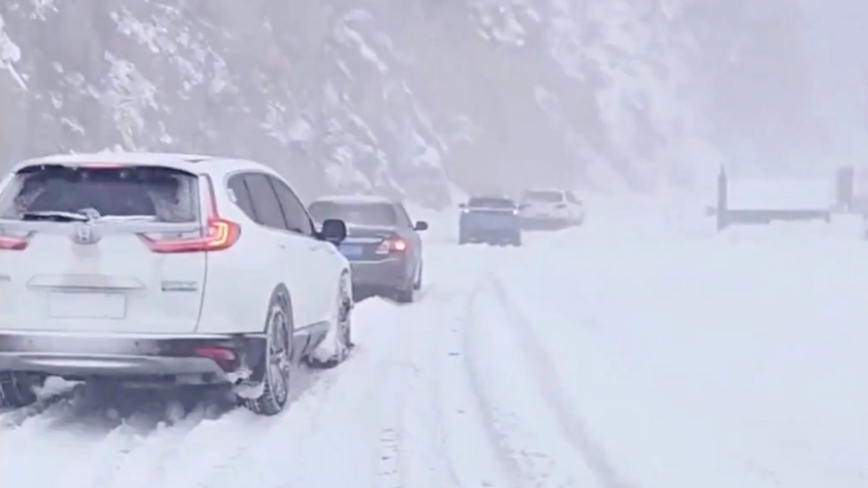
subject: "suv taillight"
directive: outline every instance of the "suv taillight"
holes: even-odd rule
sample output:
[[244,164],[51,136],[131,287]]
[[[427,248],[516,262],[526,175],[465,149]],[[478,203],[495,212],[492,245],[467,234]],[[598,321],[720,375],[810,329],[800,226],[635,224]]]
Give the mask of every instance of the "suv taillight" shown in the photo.
[[209,176],[205,176],[208,189],[208,214],[206,235],[201,237],[174,239],[157,239],[143,234],[139,236],[150,250],[156,253],[181,253],[225,250],[235,244],[240,236],[241,229],[239,224],[220,217],[216,207],[216,199],[212,182]]
[[29,243],[30,237],[34,234],[32,233],[26,234],[28,235],[18,237],[14,236],[0,236],[0,250],[25,250]]

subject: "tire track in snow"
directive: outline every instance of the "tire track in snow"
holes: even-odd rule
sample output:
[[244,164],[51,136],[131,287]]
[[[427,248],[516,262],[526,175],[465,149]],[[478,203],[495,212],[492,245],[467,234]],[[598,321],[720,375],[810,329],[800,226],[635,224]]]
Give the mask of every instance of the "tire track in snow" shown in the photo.
[[490,286],[486,281],[471,295],[465,305],[464,343],[466,368],[480,409],[484,414],[490,443],[496,447],[501,464],[508,467],[514,485],[521,488],[540,488],[587,487],[596,484],[590,476],[578,477],[569,471],[569,464],[575,464],[575,456],[563,455],[563,450],[552,441],[559,441],[560,433],[553,428],[541,428],[539,420],[546,418],[546,404],[533,404],[534,385],[528,385],[527,380],[522,378],[527,365],[516,361],[515,346],[501,333],[502,321],[488,312],[482,316],[478,310],[486,298],[491,298]]
[[473,315],[473,307],[484,283],[479,283],[468,296],[464,306],[460,309],[463,313],[458,321],[464,332],[459,337],[463,372],[467,380],[472,397],[481,420],[480,424],[483,429],[488,446],[506,475],[510,488],[520,488],[525,485],[523,481],[523,470],[521,464],[513,455],[507,444],[506,436],[500,430],[497,410],[489,401],[485,393],[485,387],[482,378],[474,364],[474,357],[475,341],[471,338]]
[[[493,486],[505,488],[519,488],[513,483],[514,473],[503,463],[504,458],[498,455],[498,445],[492,441],[484,409],[480,409],[463,359],[465,355],[461,331],[463,324],[463,305],[484,276],[476,276],[466,272],[460,281],[431,295],[431,302],[415,335],[418,345],[416,353],[418,370],[422,380],[414,395],[410,397],[410,411],[421,423],[426,436],[430,470],[435,474],[428,483],[432,488]],[[409,480],[404,486],[419,486],[419,481]]]
[[[378,384],[379,392],[370,396],[369,402],[383,402],[383,392],[390,392],[388,401],[371,423],[376,426],[380,448],[374,459],[376,488],[435,488],[471,486],[495,486],[511,488],[498,463],[491,463],[488,454],[490,447],[477,438],[475,418],[466,423],[471,416],[472,405],[468,405],[469,391],[461,388],[466,381],[458,359],[458,375],[454,369],[456,361],[450,341],[455,329],[450,327],[449,312],[463,301],[465,282],[475,283],[465,275],[459,283],[440,284],[429,288],[424,301],[399,308],[402,317],[396,348],[386,361],[390,365],[382,371],[385,381]],[[462,420],[466,421],[462,428],[453,428]]]
[[534,332],[534,323],[512,302],[504,285],[496,276],[492,275],[490,283],[496,299],[507,319],[506,324],[517,338],[529,369],[558,427],[564,438],[579,454],[599,485],[604,488],[635,488],[634,485],[624,480],[610,461],[603,450],[594,440],[589,428],[576,410],[576,406],[565,396],[563,387],[560,383],[557,371]]
[[[115,460],[102,455],[103,446],[113,446],[105,449],[122,455],[124,443],[121,439],[131,428],[120,423],[108,421],[77,393],[56,402],[38,415],[28,417],[2,431],[2,454],[0,458],[0,478],[8,485],[39,486],[80,486],[84,479],[92,479],[90,468],[98,457],[105,461],[99,469],[110,472]],[[45,457],[51,458],[50,469],[45,469]]]
[[[25,408],[6,413],[0,422],[0,481],[12,485],[57,486],[61,483],[72,488],[126,487],[185,486],[177,482],[200,477],[203,471],[195,471],[195,462],[211,453],[209,460],[218,462],[238,449],[244,449],[244,438],[255,439],[255,435],[266,430],[266,421],[245,410],[222,403],[212,403],[213,397],[208,394],[194,402],[186,415],[180,401],[159,399],[142,403],[126,397],[109,400],[93,398],[82,384],[72,390],[50,398],[33,409]],[[54,469],[40,469],[45,456],[50,456]],[[318,374],[310,376],[307,384],[319,385],[314,380]],[[226,442],[226,437],[234,438],[242,443]],[[190,445],[194,439],[202,442],[197,445]],[[140,391],[135,398],[142,400]],[[215,467],[209,464],[208,471]]]
[[427,302],[437,289],[436,284],[421,302],[408,305],[395,305],[379,299],[372,299],[360,305],[361,313],[354,317],[355,325],[360,326],[357,351],[351,361],[329,372],[333,385],[315,395],[306,395],[287,412],[271,421],[268,429],[253,437],[244,436],[245,449],[205,476],[187,480],[179,485],[175,479],[171,486],[220,488],[253,485],[261,488],[283,488],[290,480],[294,485],[315,487],[348,486],[374,488],[425,487],[440,488],[451,485],[443,482],[428,433],[417,409],[419,397],[426,387],[422,371],[425,358],[422,352],[428,340],[426,320],[434,309]]
[[[311,386],[280,416],[264,419],[239,408],[215,418],[201,410],[156,426],[167,415],[142,412],[146,426],[128,417],[119,420],[91,410],[72,395],[1,429],[0,482],[13,486],[70,486],[74,488],[171,486],[175,488],[232,488],[251,485],[260,488],[284,488],[289,484],[314,487],[349,486],[360,488],[431,488],[491,486],[511,488],[510,470],[501,465],[496,443],[485,439],[482,411],[474,403],[470,381],[461,360],[460,310],[468,292],[487,275],[471,271],[489,269],[503,253],[473,252],[455,254],[462,267],[452,259],[432,261],[427,273],[432,279],[418,303],[398,306],[379,301],[361,306],[359,348],[348,363],[310,378]],[[443,247],[434,253],[454,253],[456,249]],[[52,469],[45,470],[45,457],[50,457]]]
[[[256,440],[256,445],[221,474],[216,473],[199,486],[224,487],[253,484],[262,488],[283,487],[289,480],[300,486],[327,487],[347,486],[377,488],[438,488],[462,486],[445,442],[441,422],[443,418],[438,399],[443,390],[439,388],[438,367],[445,357],[437,346],[444,331],[440,319],[441,312],[448,309],[456,294],[443,289],[438,282],[428,288],[423,301],[408,305],[396,305],[375,299],[359,320],[365,320],[366,334],[358,340],[365,353],[358,353],[357,363],[334,370],[336,385],[316,402],[298,406],[278,422],[267,435]],[[314,409],[323,423],[299,429]]]

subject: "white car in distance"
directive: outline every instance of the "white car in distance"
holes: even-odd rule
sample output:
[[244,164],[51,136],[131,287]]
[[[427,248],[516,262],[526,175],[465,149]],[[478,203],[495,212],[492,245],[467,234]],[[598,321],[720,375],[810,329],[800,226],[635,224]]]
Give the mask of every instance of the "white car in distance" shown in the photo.
[[167,154],[106,153],[53,156],[21,162],[0,184],[0,405],[19,408],[37,401],[33,389],[51,375],[74,381],[101,382],[114,387],[162,388],[189,385],[230,385],[248,408],[262,415],[275,415],[287,404],[295,364],[304,361],[329,367],[344,360],[352,346],[350,334],[352,301],[349,263],[334,246],[347,236],[344,222],[332,219],[315,228],[306,210],[285,180],[267,166],[249,161],[216,157]]
[[556,189],[532,189],[524,192],[520,205],[520,216],[524,224],[529,226],[538,225],[580,225],[584,223],[585,214],[583,203],[576,197],[572,191]]

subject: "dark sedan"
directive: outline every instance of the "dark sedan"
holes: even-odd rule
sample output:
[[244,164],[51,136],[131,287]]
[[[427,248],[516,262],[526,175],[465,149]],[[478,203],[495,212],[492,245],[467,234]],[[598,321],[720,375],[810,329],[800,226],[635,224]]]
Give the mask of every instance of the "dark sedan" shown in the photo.
[[508,244],[517,246],[521,245],[522,238],[521,223],[518,206],[510,199],[503,197],[473,197],[465,204],[461,205],[461,213],[459,227],[459,244],[479,242],[493,244]]
[[414,301],[416,292],[421,288],[423,268],[422,243],[418,232],[428,229],[428,223],[420,221],[414,223],[410,218],[403,204],[382,197],[364,196],[342,196],[318,199],[309,205],[309,211],[313,219],[320,223],[327,219],[342,219],[347,225],[347,238],[339,244],[340,251],[350,261],[354,296],[359,299],[371,296],[382,296],[392,298],[398,302],[407,303]]

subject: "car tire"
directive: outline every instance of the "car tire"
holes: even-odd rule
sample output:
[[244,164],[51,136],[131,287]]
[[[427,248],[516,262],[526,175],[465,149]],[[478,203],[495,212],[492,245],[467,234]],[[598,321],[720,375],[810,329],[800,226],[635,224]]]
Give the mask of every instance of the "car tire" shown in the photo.
[[513,246],[518,247],[522,245],[522,239],[520,235],[519,236],[515,236],[510,240],[510,244]]
[[34,387],[38,386],[38,382],[24,374],[8,372],[2,372],[0,375],[0,407],[5,408],[19,408],[29,406],[37,401],[37,396],[34,391]]
[[345,361],[349,356],[355,346],[352,340],[352,311],[354,303],[351,284],[347,274],[344,274],[341,279],[341,285],[338,292],[336,316],[334,317],[335,327],[334,341],[331,350],[318,357],[315,353],[304,359],[306,364],[312,367],[323,369],[333,368]]
[[244,399],[244,405],[250,410],[259,415],[272,416],[281,412],[288,402],[293,365],[292,348],[292,332],[293,328],[290,301],[285,291],[277,290],[272,298],[266,320],[266,329],[267,345],[264,360],[263,386],[261,394],[256,398]]
[[414,283],[413,287],[415,291],[421,290],[422,286],[423,278],[423,271],[424,267],[422,263],[420,263],[415,283]]
[[411,303],[415,301],[415,288],[412,284],[405,288],[400,288],[394,291],[394,297],[395,301],[399,303],[406,304]]

